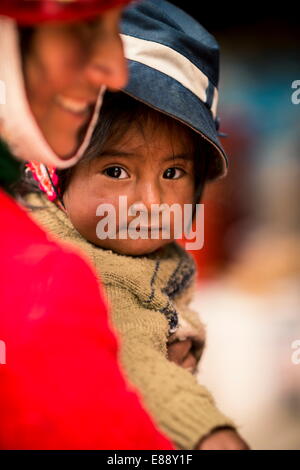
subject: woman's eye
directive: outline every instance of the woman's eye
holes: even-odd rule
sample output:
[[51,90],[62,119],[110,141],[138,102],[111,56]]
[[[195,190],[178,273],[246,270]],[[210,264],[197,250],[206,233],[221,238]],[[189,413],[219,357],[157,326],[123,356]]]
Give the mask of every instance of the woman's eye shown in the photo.
[[128,177],[128,173],[122,168],[117,166],[113,166],[104,170],[104,174],[109,177],[119,179],[123,179]]
[[184,170],[175,167],[171,167],[164,171],[163,178],[168,179],[177,179],[181,177],[184,173]]

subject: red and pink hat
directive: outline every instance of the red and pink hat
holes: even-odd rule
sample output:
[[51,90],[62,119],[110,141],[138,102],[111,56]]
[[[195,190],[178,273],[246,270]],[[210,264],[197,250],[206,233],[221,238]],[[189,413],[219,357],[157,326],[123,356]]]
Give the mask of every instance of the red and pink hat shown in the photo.
[[102,13],[107,10],[125,5],[131,3],[131,0],[1,0],[0,7],[0,15],[11,17],[21,24],[28,25],[42,22],[57,21],[71,21],[89,18]]

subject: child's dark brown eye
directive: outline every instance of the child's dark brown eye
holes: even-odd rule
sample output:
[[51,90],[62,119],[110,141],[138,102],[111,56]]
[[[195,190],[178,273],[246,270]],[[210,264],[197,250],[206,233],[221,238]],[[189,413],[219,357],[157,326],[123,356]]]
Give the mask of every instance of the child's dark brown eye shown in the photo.
[[122,168],[118,166],[112,166],[110,167],[105,169],[103,173],[107,176],[117,179],[123,179],[128,177],[128,175],[126,171]]
[[184,172],[182,169],[174,167],[172,167],[165,170],[165,172],[163,174],[163,178],[168,179],[177,179],[181,177],[184,173]]

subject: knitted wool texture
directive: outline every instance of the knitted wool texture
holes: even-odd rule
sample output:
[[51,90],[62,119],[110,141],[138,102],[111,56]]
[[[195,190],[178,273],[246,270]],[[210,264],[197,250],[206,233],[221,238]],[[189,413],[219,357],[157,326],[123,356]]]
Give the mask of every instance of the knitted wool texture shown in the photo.
[[198,359],[201,354],[201,341],[204,337],[203,327],[196,313],[189,309],[188,304],[192,297],[195,278],[195,267],[191,257],[175,243],[169,244],[155,254],[137,257],[122,255],[98,247],[84,239],[73,226],[65,213],[43,196],[38,194],[30,194],[26,199],[30,205],[43,208],[32,212],[33,217],[43,226],[56,236],[80,248],[96,268],[99,279],[104,286],[111,310],[112,322],[118,333],[121,344],[120,360],[125,374],[130,382],[137,388],[145,407],[149,410],[158,425],[180,449],[194,449],[201,439],[215,428],[226,426],[235,427],[234,423],[218,409],[212,396],[206,388],[198,383],[196,377],[189,371],[168,360],[167,355],[167,342],[178,338],[191,337],[195,342],[194,353]]

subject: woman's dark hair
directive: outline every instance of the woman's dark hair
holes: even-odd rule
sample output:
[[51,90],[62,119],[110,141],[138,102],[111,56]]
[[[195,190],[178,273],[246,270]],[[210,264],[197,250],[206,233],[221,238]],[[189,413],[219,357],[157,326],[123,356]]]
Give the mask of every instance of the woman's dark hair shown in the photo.
[[19,43],[21,54],[22,59],[24,59],[31,49],[33,37],[34,36],[35,28],[32,26],[18,26],[19,38]]

